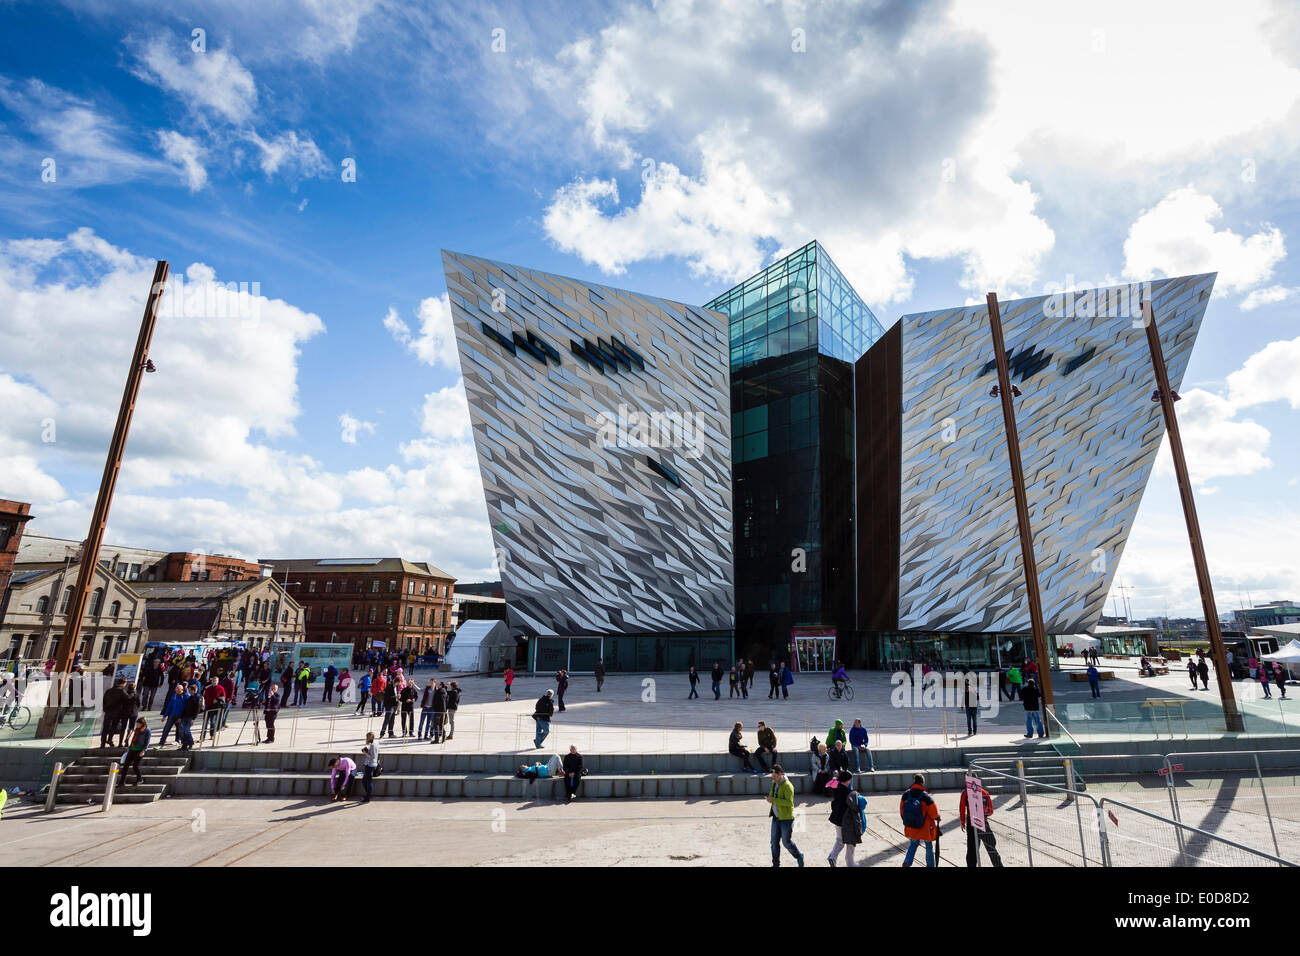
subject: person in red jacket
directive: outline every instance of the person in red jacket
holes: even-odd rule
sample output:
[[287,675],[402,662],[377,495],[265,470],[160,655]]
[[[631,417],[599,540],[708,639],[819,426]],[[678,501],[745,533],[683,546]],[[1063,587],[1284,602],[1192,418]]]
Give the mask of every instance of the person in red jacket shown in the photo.
[[984,830],[979,830],[969,819],[968,796],[970,790],[963,788],[959,806],[959,817],[962,830],[967,833],[967,867],[974,867],[978,866],[978,844],[983,843],[993,867],[1002,867],[1003,863],[996,848],[996,840],[991,828],[990,819],[994,811],[991,796],[981,785],[979,789],[983,805],[984,819]]
[[937,806],[925,788],[923,775],[915,774],[911,786],[900,798],[900,816],[904,825],[905,836],[910,842],[902,865],[909,868],[913,863],[918,845],[924,841],[927,867],[935,867],[934,845],[939,833],[939,816]]

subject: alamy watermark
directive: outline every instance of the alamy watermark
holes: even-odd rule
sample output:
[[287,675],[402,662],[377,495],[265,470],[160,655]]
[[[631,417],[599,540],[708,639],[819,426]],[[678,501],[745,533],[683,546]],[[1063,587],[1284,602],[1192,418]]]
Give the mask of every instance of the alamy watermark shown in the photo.
[[677,449],[687,458],[699,459],[703,453],[704,415],[698,412],[658,411],[648,413],[630,408],[625,404],[620,404],[616,413],[602,411],[597,416],[597,434],[602,446],[607,448],[662,449]]

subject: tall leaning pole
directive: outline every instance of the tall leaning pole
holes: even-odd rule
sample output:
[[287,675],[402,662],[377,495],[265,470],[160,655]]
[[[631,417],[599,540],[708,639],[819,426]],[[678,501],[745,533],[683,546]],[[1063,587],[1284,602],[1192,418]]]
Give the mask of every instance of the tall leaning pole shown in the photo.
[[1169,381],[1152,302],[1145,299],[1141,304],[1144,324],[1157,385],[1157,396],[1161,405],[1189,537],[1200,596],[1204,614],[1227,731],[1244,731],[1244,722],[1237,705],[1228,665],[1193,495],[1174,407],[1175,400]]
[[146,303],[134,353],[128,374],[87,538],[83,543],[77,576],[63,634],[59,641],[54,672],[57,688],[51,688],[50,702],[45,708],[38,723],[37,737],[48,738],[56,737],[60,705],[67,700],[72,658],[79,640],[88,597],[91,587],[116,483],[120,470],[127,438],[143,375],[148,365],[148,352],[156,322],[158,309],[169,272],[169,262],[158,260]]
[[1040,666],[1041,709],[1044,713],[1044,730],[1051,734],[1050,722],[1046,715],[1054,712],[1054,690],[1051,677],[1050,659],[1042,610],[1038,576],[1016,420],[1012,402],[1013,396],[1008,360],[1005,350],[999,303],[996,293],[990,292],[986,297],[1001,401],[1017,518],[1035,658]]

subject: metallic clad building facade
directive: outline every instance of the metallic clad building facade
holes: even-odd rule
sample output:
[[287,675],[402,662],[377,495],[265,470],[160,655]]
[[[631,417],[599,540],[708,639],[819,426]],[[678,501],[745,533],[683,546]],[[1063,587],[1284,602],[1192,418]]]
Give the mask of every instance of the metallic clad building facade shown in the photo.
[[[988,393],[996,381],[985,305],[907,315],[858,366],[860,486],[864,460],[877,476],[898,475],[897,521],[882,520],[859,537],[859,552],[865,563],[859,582],[860,627],[933,632],[1027,633],[1030,628],[1000,402]],[[1165,429],[1158,404],[1150,400],[1155,381],[1137,300],[1152,298],[1172,387],[1180,385],[1213,285],[1213,274],[1157,280],[1139,287],[1094,290],[1001,303],[1012,382],[1023,392],[1015,401],[1046,628],[1049,634],[1082,633],[1098,621]],[[863,450],[866,427],[874,428],[876,448]],[[889,575],[896,580],[896,595],[889,594]]]
[[445,251],[443,264],[476,448],[511,624],[537,635],[669,634],[731,630],[733,610],[732,510],[728,327],[722,315],[701,308]]

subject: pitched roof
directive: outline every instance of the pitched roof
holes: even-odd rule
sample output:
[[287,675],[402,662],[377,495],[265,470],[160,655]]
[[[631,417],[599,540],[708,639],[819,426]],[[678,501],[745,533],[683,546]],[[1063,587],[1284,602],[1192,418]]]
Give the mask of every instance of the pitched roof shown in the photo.
[[396,572],[433,577],[454,581],[454,576],[427,562],[414,562],[398,557],[378,558],[333,558],[259,559],[259,563],[273,566],[276,573],[282,575],[286,570],[290,573],[328,573],[335,572],[360,573],[389,573]]

